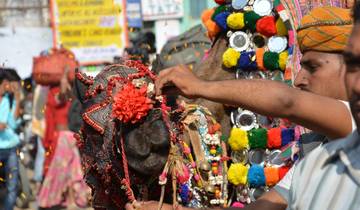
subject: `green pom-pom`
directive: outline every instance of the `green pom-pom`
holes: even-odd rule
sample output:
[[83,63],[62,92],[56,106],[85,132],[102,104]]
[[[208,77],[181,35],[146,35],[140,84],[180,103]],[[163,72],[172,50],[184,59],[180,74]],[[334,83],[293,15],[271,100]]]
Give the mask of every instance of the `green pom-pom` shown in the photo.
[[221,134],[220,140],[223,142],[227,143],[229,137],[223,134],[222,136]]
[[264,53],[263,59],[265,68],[269,70],[275,70],[280,69],[279,64],[279,54],[274,52],[272,52],[268,51]]
[[254,129],[248,132],[249,144],[251,149],[259,148],[266,149],[267,141],[267,130],[263,128],[258,128],[260,129]]
[[222,6],[218,6],[215,10],[211,18],[214,22],[216,16],[220,13],[225,12],[223,11],[228,11],[229,9],[224,5],[220,5]]
[[255,30],[256,32],[256,25],[257,19],[258,21],[261,17],[253,11],[249,11],[251,12],[246,12],[244,15],[244,20],[246,28],[247,28],[254,32]]
[[281,3],[280,0],[274,0],[274,4],[273,2],[274,7],[276,7]]

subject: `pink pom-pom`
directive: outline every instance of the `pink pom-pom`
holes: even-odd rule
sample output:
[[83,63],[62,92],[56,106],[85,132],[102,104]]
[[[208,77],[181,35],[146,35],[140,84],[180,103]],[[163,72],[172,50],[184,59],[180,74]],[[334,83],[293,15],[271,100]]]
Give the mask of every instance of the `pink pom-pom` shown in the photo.
[[194,177],[195,180],[198,181],[200,180],[200,178],[198,174],[197,173]]
[[178,172],[177,174],[177,178],[178,182],[182,184],[186,183],[189,179],[190,177],[190,173],[188,168],[184,165],[183,166],[182,172]]
[[191,163],[192,168],[196,168],[196,163],[194,162]]
[[183,152],[187,155],[191,153],[190,148],[186,146],[185,145]]
[[232,207],[239,208],[244,208],[245,207],[244,204],[243,204],[239,202],[234,202],[232,205]]

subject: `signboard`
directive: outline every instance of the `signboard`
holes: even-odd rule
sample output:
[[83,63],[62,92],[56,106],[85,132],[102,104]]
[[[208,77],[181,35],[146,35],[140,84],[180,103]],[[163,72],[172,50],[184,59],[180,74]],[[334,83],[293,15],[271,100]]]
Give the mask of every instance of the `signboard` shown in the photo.
[[143,24],[142,23],[141,4],[141,0],[127,0],[126,5],[126,12],[128,27],[138,28],[142,28]]
[[148,21],[152,20],[167,19],[179,18],[183,17],[183,0],[142,0],[142,10],[143,20]]
[[86,0],[80,1],[58,0],[51,0],[51,5],[54,42],[55,47],[59,47],[61,45],[73,52],[81,64],[96,63],[108,61],[112,61],[114,56],[120,56],[127,44],[127,34],[126,23],[124,1],[104,0]]

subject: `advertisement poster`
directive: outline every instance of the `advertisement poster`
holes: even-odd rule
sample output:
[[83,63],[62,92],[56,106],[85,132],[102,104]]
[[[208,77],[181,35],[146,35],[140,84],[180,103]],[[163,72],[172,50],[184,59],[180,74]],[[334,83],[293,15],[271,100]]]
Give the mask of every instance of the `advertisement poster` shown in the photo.
[[142,0],[142,12],[143,20],[148,21],[153,20],[168,19],[179,18],[183,17],[184,13],[183,8],[183,0]]
[[54,46],[58,47],[62,46],[71,50],[75,55],[81,64],[98,63],[107,61],[111,62],[114,56],[120,56],[127,45],[127,37],[125,1],[103,0],[51,0],[51,10]]

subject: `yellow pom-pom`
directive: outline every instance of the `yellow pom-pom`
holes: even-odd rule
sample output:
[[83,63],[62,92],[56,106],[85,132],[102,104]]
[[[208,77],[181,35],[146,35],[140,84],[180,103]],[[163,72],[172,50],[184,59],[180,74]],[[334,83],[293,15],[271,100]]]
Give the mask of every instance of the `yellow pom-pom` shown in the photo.
[[241,150],[246,149],[249,147],[249,142],[247,132],[239,128],[233,127],[235,128],[232,128],[228,142],[228,143],[233,151],[237,151]]
[[231,68],[237,65],[238,60],[240,57],[240,53],[234,49],[233,48],[229,48],[224,52],[223,57],[223,63],[225,67],[230,68]]
[[280,36],[286,36],[288,35],[288,31],[284,23],[281,18],[277,18],[279,19],[276,22],[277,34]]
[[244,18],[244,14],[242,13],[232,13],[234,14],[230,14],[227,19],[227,23],[228,27],[230,27],[232,29],[239,30],[237,29],[242,29],[245,25]]
[[288,58],[288,51],[284,51],[280,53],[279,56],[279,65],[280,69],[284,71],[286,68],[286,66]]
[[229,182],[236,186],[242,184],[240,185],[245,185],[247,182],[248,168],[242,164],[240,163],[232,163],[228,171],[228,178]]

